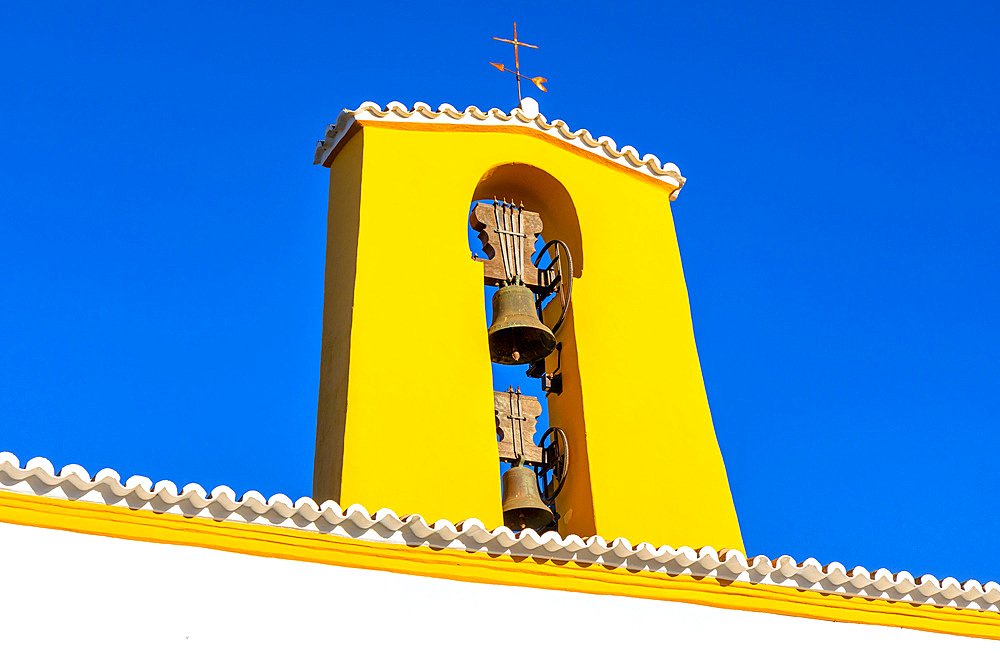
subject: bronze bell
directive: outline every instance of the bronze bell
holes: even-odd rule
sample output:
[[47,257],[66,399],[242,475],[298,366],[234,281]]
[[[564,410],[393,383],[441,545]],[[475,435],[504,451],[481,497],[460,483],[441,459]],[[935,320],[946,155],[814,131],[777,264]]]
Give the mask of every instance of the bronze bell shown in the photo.
[[538,488],[536,474],[532,469],[522,466],[515,466],[503,474],[503,499],[502,504],[504,524],[513,531],[529,528],[539,531],[550,523],[554,517],[552,511],[542,502]]
[[555,349],[556,341],[552,331],[539,320],[535,306],[535,298],[531,290],[523,285],[514,284],[501,287],[492,297],[493,313],[493,321],[488,331],[489,344],[492,362],[509,365],[533,363],[547,356]]

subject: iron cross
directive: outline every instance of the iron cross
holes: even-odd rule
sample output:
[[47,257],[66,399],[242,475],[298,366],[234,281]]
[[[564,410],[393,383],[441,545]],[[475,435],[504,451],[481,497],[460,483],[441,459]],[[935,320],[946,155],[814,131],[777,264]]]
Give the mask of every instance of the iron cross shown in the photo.
[[515,70],[509,70],[502,63],[489,63],[502,72],[506,72],[515,74],[519,103],[522,101],[521,86],[521,78],[531,80],[541,91],[548,92],[543,84],[547,82],[547,79],[543,77],[528,77],[521,74],[519,68],[519,46],[535,49],[539,49],[537,46],[517,41],[517,29],[516,22],[513,23],[513,40],[493,37],[494,40],[514,45],[515,65]]

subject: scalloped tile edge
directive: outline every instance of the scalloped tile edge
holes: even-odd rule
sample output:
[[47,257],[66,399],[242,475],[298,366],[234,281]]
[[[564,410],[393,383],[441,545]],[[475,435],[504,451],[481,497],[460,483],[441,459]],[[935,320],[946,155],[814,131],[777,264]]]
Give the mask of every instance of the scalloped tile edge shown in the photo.
[[489,531],[478,519],[468,519],[457,524],[444,520],[429,523],[419,515],[400,516],[385,507],[372,514],[360,504],[343,509],[332,500],[318,504],[307,496],[294,501],[280,493],[266,499],[257,491],[248,491],[238,498],[232,489],[221,485],[207,492],[198,484],[188,484],[179,491],[174,483],[134,475],[122,483],[119,473],[106,468],[93,475],[80,465],[68,465],[56,473],[50,461],[42,457],[33,458],[22,466],[14,454],[0,451],[0,490],[8,492],[225,521],[283,527],[368,541],[419,546],[593,564],[638,571],[649,571],[786,587],[849,596],[955,608],[1000,612],[1000,584],[912,575],[904,570],[895,574],[884,568],[872,571],[859,567],[849,569],[837,561],[824,565],[812,558],[799,562],[789,556],[748,558],[737,550],[664,546],[656,547],[644,542],[634,546],[622,537],[609,541],[599,536],[560,535],[554,532],[539,535],[531,529],[516,534],[503,526]]
[[384,107],[370,101],[363,102],[355,109],[343,109],[335,123],[327,126],[323,139],[317,142],[314,157],[314,164],[326,166],[329,157],[355,121],[400,120],[417,123],[475,124],[482,125],[514,125],[532,128],[638,172],[673,185],[675,189],[671,194],[671,200],[675,200],[686,180],[673,162],[661,163],[658,157],[651,154],[640,155],[634,147],[627,145],[619,149],[612,138],[605,136],[594,138],[586,128],[574,131],[562,120],[547,121],[538,111],[537,103],[526,97],[522,105],[508,112],[495,108],[484,111],[472,105],[461,111],[449,104],[441,104],[436,111],[426,103],[418,102],[409,108],[397,101],[390,102]]

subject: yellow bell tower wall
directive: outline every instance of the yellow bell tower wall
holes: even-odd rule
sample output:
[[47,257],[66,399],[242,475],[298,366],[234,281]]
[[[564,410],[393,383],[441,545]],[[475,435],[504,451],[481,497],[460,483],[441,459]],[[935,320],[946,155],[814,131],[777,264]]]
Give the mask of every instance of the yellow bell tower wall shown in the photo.
[[[576,277],[569,319],[556,335],[562,345],[563,394],[549,397],[550,422],[565,429],[573,452],[565,489],[558,499],[561,532],[662,544],[744,549],[702,379],[670,204],[673,186],[531,128],[514,125],[467,125],[357,119],[332,156],[322,359],[314,487],[315,498],[421,514],[428,520],[478,518],[489,528],[502,525],[490,358],[484,317],[482,265],[469,259],[466,226],[472,200],[504,196],[542,214],[544,238],[565,240],[573,253]],[[551,371],[557,358],[552,354],[545,362]]]

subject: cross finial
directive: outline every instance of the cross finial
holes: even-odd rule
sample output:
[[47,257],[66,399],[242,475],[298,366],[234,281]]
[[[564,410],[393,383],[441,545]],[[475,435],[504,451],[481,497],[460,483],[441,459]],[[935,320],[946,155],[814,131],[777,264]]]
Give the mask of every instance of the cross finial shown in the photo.
[[519,46],[535,49],[539,49],[537,46],[517,41],[517,29],[516,22],[513,23],[513,40],[493,37],[494,40],[514,45],[515,65],[515,70],[508,70],[502,63],[489,63],[502,72],[506,72],[515,74],[519,103],[522,101],[521,86],[521,78],[531,80],[541,91],[548,92],[544,85],[548,80],[543,77],[528,77],[521,74],[519,67]]

